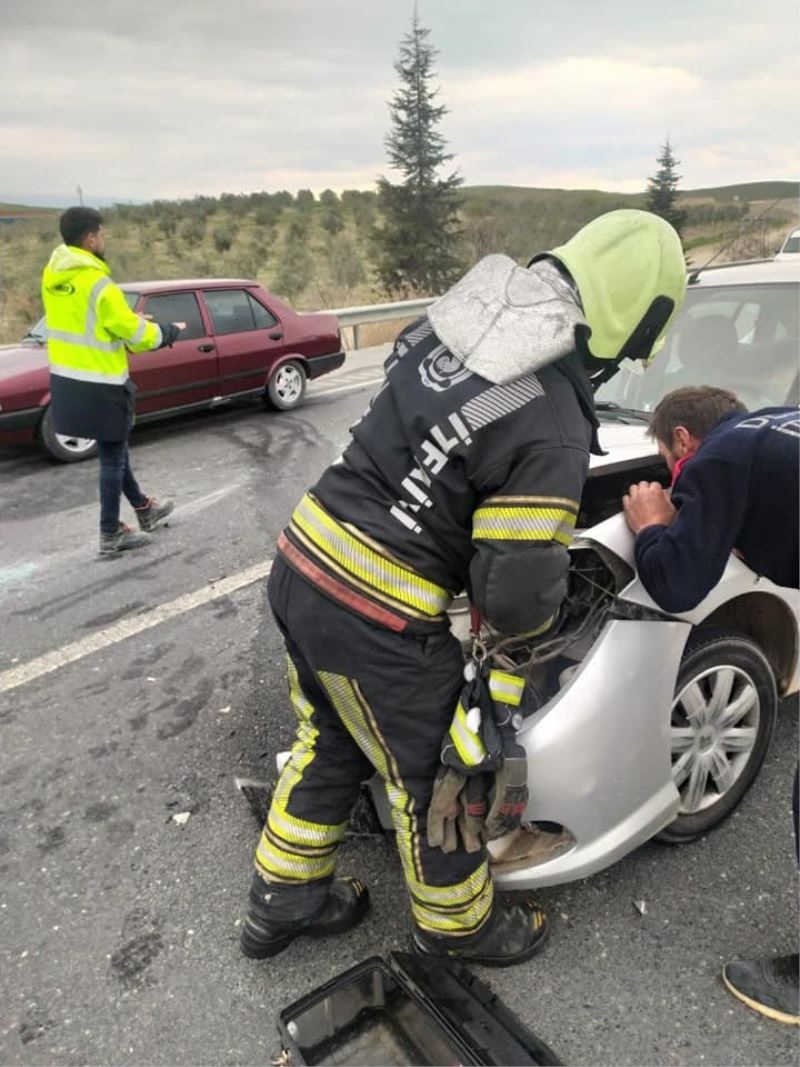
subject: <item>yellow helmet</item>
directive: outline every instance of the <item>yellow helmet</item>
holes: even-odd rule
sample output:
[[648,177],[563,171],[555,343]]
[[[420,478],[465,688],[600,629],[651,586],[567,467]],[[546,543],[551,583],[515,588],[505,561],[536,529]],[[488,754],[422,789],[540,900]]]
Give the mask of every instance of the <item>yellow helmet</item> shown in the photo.
[[586,225],[563,245],[534,257],[531,263],[546,256],[554,258],[563,264],[576,283],[588,328],[583,334],[588,354],[598,359],[618,361],[623,358],[648,360],[663,346],[666,332],[682,304],[686,290],[686,269],[680,237],[667,221],[652,213],[640,210],[622,209],[603,214]]

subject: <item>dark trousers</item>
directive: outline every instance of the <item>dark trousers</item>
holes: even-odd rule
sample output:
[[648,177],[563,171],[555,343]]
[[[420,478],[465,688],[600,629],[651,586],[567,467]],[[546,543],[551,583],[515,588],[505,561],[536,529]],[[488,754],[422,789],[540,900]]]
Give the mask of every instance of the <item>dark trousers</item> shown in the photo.
[[335,869],[337,854],[360,783],[379,773],[386,788],[414,922],[431,935],[465,938],[478,933],[491,912],[492,888],[485,850],[469,854],[461,848],[449,854],[428,845],[426,833],[427,812],[440,759],[441,742],[451,722],[463,681],[463,656],[458,642],[448,631],[419,636],[392,633],[331,602],[278,557],[269,578],[269,601],[286,645],[290,700],[297,718],[297,736],[290,757],[279,778],[256,855],[256,870],[271,884],[287,918],[303,919],[319,908]]
[[123,493],[133,508],[140,508],[146,505],[148,499],[142,492],[131,470],[127,440],[109,442],[97,441],[100,466],[99,479],[101,512],[100,513],[100,533],[115,534],[119,528],[120,498]]

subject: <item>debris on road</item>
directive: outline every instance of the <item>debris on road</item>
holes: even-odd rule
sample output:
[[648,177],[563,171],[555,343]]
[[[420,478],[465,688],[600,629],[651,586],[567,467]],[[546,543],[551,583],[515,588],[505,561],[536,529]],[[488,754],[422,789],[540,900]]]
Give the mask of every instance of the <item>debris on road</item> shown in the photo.
[[180,826],[184,826],[190,818],[191,812],[187,811],[175,813],[170,817],[170,821],[171,821]]
[[643,916],[647,914],[647,905],[645,900],[633,900],[632,902],[639,913]]

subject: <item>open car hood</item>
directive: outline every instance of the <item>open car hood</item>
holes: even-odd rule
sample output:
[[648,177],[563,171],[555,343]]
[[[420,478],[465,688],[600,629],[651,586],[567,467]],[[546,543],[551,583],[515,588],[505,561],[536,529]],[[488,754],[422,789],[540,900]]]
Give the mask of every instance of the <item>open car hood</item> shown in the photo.
[[599,436],[601,447],[607,454],[603,456],[592,455],[590,459],[590,474],[612,470],[618,467],[628,466],[638,461],[648,461],[659,456],[656,443],[647,435],[647,426],[643,423],[624,423],[608,421],[601,421]]

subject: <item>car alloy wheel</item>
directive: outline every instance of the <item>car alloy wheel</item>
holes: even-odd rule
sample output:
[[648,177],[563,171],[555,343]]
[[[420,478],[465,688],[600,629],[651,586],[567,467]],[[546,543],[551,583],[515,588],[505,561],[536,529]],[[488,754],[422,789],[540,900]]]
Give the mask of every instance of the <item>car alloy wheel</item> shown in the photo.
[[97,454],[97,445],[94,439],[56,433],[53,424],[52,412],[49,406],[45,410],[38,429],[38,436],[41,446],[52,459],[64,463],[74,463],[89,459]]
[[672,780],[681,798],[676,818],[657,837],[672,843],[686,842],[709,831],[733,811],[755,779],[765,757],[777,721],[778,697],[772,668],[759,646],[744,634],[705,625],[695,630],[689,638],[680,667],[670,711],[669,738]]
[[730,665],[723,665],[703,672],[691,680],[679,694],[672,707],[670,735],[673,780],[681,795],[681,814],[694,814],[712,805],[725,795],[746,768],[755,744],[760,718],[760,702],[755,683],[745,671]]
[[95,439],[56,434],[55,437],[61,447],[66,451],[78,457],[82,458],[87,454],[92,452],[95,447]]
[[276,409],[285,411],[297,407],[303,399],[306,389],[306,375],[303,366],[298,361],[288,361],[277,368],[269,381],[267,389],[267,398]]

